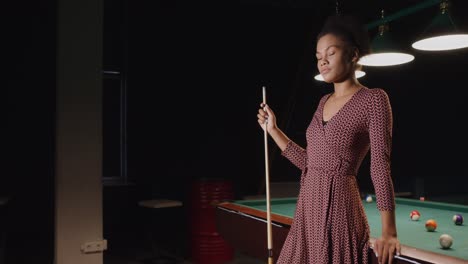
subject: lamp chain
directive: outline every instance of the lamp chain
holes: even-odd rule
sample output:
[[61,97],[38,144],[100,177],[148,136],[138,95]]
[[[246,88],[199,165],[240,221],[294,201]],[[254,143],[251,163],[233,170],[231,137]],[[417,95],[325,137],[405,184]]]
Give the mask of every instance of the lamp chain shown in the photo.
[[381,11],[381,20],[382,22],[378,29],[379,35],[383,36],[385,32],[389,30],[388,24],[385,20],[385,11],[383,8]]
[[441,13],[444,14],[447,12],[448,12],[449,5],[449,1],[447,0],[445,0],[441,2],[440,7]]
[[340,16],[340,13],[339,2],[340,1],[336,0],[335,7],[336,15],[339,16]]

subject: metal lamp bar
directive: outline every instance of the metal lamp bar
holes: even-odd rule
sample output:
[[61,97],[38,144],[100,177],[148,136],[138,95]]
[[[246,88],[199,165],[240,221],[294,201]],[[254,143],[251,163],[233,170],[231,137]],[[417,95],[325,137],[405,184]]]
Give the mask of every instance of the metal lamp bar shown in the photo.
[[366,24],[367,29],[371,29],[377,27],[383,23],[381,22],[389,22],[397,19],[411,14],[434,5],[441,3],[442,0],[427,0],[421,3],[399,11],[382,19],[377,20],[370,23]]

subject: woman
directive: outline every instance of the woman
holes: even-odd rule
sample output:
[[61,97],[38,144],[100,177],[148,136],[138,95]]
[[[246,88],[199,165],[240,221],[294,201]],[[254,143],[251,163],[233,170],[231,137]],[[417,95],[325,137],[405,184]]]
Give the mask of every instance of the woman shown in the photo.
[[277,262],[279,264],[357,263],[356,264],[368,263],[369,227],[362,204],[356,177],[359,168],[369,149],[371,156],[371,176],[376,194],[378,208],[381,214],[382,228],[382,236],[372,245],[380,263],[392,263],[394,254],[400,254],[400,246],[397,236],[394,211],[395,207],[393,186],[390,171],[390,160],[392,133],[392,115],[391,106],[386,92],[379,88],[368,88],[359,83],[355,76],[359,58],[368,53],[369,45],[366,31],[351,17],[332,16],[328,19],[318,36],[316,52],[318,70],[327,83],[333,83],[334,91],[322,97],[306,132],[307,145],[305,149],[293,142],[277,127],[275,114],[267,105],[262,105],[257,114],[260,126],[267,131],[281,150],[283,155],[302,170],[301,183],[294,220]]

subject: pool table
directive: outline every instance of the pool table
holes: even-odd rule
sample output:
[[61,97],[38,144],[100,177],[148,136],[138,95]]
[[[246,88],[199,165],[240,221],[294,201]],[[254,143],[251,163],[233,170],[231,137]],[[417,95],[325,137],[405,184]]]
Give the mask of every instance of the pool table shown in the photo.
[[[396,216],[398,236],[402,246],[401,259],[396,259],[395,263],[446,263],[455,264],[468,263],[468,226],[465,222],[461,225],[455,225],[452,220],[453,215],[457,213],[462,214],[466,219],[468,215],[468,206],[428,201],[423,201],[406,198],[396,198]],[[218,232],[236,249],[247,254],[260,259],[267,259],[266,200],[238,200],[230,202],[222,202],[216,206],[216,221]],[[273,259],[276,260],[292,223],[296,204],[296,198],[279,198],[271,200],[271,207],[273,250]],[[381,230],[380,212],[376,209],[375,196],[373,202],[363,202],[370,228],[371,242],[380,236]],[[454,241],[451,249],[442,249],[439,244],[439,236],[444,233],[450,234]],[[434,232],[426,232],[425,223],[429,218],[436,219],[438,226]],[[412,221],[409,216],[412,210],[418,210],[421,214],[419,221]],[[378,264],[374,255],[372,249],[368,249],[372,263]]]

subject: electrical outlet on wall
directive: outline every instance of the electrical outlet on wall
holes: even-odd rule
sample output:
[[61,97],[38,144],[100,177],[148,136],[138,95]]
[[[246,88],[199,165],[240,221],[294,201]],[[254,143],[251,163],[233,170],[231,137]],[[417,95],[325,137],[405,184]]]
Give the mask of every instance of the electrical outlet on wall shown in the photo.
[[107,249],[107,240],[103,239],[103,240],[87,242],[81,245],[81,251],[86,254],[102,252]]

